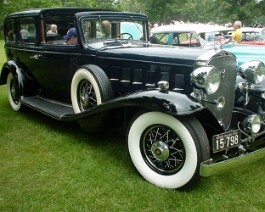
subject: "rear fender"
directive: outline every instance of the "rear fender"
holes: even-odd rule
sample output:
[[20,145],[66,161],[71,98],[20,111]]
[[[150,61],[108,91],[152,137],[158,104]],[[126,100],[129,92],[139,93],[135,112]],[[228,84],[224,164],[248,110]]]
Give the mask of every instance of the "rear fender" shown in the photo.
[[0,79],[0,83],[1,85],[6,84],[7,80],[7,77],[10,72],[15,76],[13,77],[17,77],[19,83],[19,87],[22,91],[23,87],[23,78],[24,78],[22,73],[22,69],[14,60],[10,60],[5,63],[4,64],[1,72]]
[[10,60],[5,63],[4,64],[1,72],[0,79],[0,85],[6,84],[7,80],[7,77],[10,72],[12,73],[15,78],[17,78],[18,82],[19,90],[21,92],[20,95],[23,96],[24,94],[26,78],[24,74],[23,73],[23,68],[14,60]]

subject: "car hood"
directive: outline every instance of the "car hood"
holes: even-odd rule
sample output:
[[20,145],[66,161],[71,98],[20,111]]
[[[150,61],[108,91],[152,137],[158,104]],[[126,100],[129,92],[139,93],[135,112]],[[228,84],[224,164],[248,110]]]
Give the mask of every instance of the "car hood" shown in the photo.
[[253,45],[236,44],[232,43],[230,43],[223,45],[223,49],[234,54],[237,58],[238,65],[240,65],[248,61],[254,60],[258,60],[264,62],[265,64],[265,46]]
[[[122,60],[131,60],[149,62],[173,64],[180,64],[193,65],[198,58],[207,60],[211,57],[216,53],[212,50],[199,49],[183,48],[172,47],[150,46],[145,47],[133,47],[117,48],[105,49],[98,52],[97,57],[115,58],[119,58]],[[205,55],[204,57],[201,55]]]

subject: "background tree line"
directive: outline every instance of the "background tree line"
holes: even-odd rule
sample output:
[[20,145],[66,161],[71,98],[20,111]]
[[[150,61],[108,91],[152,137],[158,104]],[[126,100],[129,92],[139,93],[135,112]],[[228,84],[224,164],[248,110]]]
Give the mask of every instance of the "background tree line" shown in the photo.
[[112,9],[120,11],[139,12],[147,14],[151,22],[165,23],[169,23],[173,20],[178,20],[194,22],[208,22],[223,23],[232,22],[236,20],[241,20],[244,25],[259,25],[257,24],[265,25],[265,0],[264,0],[257,4],[255,0],[181,0],[166,0],[168,1],[160,0],[25,0],[21,1],[15,0],[0,0],[0,26],[2,27],[4,17],[8,14],[17,11],[30,8],[55,7],[82,7],[101,8]]

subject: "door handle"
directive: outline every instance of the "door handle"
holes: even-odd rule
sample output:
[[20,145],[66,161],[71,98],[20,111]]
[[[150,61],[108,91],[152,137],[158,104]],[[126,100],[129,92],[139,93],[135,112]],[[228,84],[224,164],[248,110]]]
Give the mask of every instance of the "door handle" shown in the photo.
[[35,54],[29,58],[38,60],[40,56],[41,58],[41,55],[39,54]]

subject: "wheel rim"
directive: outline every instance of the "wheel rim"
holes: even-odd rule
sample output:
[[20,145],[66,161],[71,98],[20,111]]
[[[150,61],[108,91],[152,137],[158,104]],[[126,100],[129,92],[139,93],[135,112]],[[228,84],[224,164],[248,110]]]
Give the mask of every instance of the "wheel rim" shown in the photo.
[[17,106],[20,102],[19,90],[18,85],[15,79],[13,78],[10,83],[10,94],[13,101]]
[[150,168],[157,172],[161,174],[167,175],[171,175],[178,172],[183,166],[186,158],[185,149],[183,144],[181,140],[174,130],[168,127],[160,125],[155,125],[146,129],[143,134],[140,145],[141,153],[145,161]]
[[81,111],[84,111],[92,108],[96,106],[97,105],[97,101],[95,92],[93,87],[91,83],[87,80],[82,80],[79,85],[77,90],[78,94],[78,104]]

